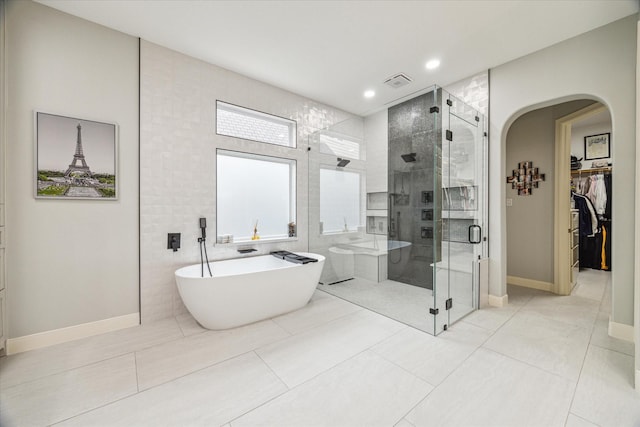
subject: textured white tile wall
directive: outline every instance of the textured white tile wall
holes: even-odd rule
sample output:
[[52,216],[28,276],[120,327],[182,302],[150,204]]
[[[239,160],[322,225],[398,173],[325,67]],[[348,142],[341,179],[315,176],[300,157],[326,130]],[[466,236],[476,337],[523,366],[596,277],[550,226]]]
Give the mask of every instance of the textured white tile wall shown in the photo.
[[[308,247],[308,137],[314,132],[353,117],[348,113],[153,44],[143,41],[141,45],[141,101],[140,181],[141,308],[142,323],[183,313],[185,309],[178,294],[173,274],[177,268],[199,262],[199,249],[197,239],[199,235],[198,218],[207,217],[207,247],[210,261],[239,257],[236,246],[215,246],[216,194],[215,154],[217,148],[291,158],[297,160],[297,241],[281,243],[261,243],[254,245],[260,255],[275,249],[306,251]],[[215,135],[215,103],[216,99],[297,121],[297,149]],[[166,249],[168,232],[182,232],[182,248],[177,252]]]
[[444,87],[445,90],[456,97],[477,110],[484,115],[488,117],[489,99],[489,76],[488,71],[484,71],[475,75]]

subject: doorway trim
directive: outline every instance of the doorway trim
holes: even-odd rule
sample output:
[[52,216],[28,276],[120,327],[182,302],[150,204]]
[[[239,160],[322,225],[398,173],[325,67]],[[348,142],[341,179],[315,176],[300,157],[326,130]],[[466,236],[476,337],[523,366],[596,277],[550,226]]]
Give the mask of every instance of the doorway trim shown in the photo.
[[554,212],[554,280],[552,292],[562,295],[569,295],[571,291],[571,237],[570,214],[570,201],[566,192],[571,176],[569,162],[571,151],[571,131],[573,123],[586,119],[609,109],[599,101],[589,106],[556,120],[555,131],[555,159]]

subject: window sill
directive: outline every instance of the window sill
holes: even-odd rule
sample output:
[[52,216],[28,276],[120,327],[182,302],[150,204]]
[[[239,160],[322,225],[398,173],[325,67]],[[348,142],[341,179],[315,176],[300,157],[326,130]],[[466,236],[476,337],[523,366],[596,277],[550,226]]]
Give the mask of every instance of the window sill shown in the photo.
[[227,247],[232,248],[240,246],[244,246],[258,244],[274,243],[289,242],[298,241],[298,237],[283,237],[281,238],[263,238],[256,240],[244,240],[236,241],[229,243],[220,243],[216,242],[213,246],[222,248]]

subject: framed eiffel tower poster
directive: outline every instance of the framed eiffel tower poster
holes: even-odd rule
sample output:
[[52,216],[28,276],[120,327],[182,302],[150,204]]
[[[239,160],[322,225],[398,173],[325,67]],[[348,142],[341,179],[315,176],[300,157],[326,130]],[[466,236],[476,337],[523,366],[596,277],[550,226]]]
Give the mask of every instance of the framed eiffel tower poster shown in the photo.
[[36,156],[35,198],[108,200],[117,200],[118,194],[117,189],[119,185],[117,173],[117,124],[56,115],[42,112],[35,112]]

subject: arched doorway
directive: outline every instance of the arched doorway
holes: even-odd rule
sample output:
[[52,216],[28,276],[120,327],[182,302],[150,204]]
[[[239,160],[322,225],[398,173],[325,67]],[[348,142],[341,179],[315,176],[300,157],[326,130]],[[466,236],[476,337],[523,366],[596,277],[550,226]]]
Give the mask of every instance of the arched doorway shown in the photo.
[[[543,290],[566,296],[571,293],[573,267],[578,268],[577,257],[573,257],[573,249],[577,252],[577,237],[574,243],[570,211],[571,199],[569,191],[571,181],[570,158],[572,151],[572,126],[604,112],[608,120],[599,127],[593,128],[593,132],[611,133],[611,122],[607,107],[591,98],[558,103],[526,112],[514,119],[507,132],[506,153],[506,163],[507,187],[506,193],[507,209],[506,221],[507,259],[507,283]],[[591,160],[583,163],[585,174],[590,170]]]

